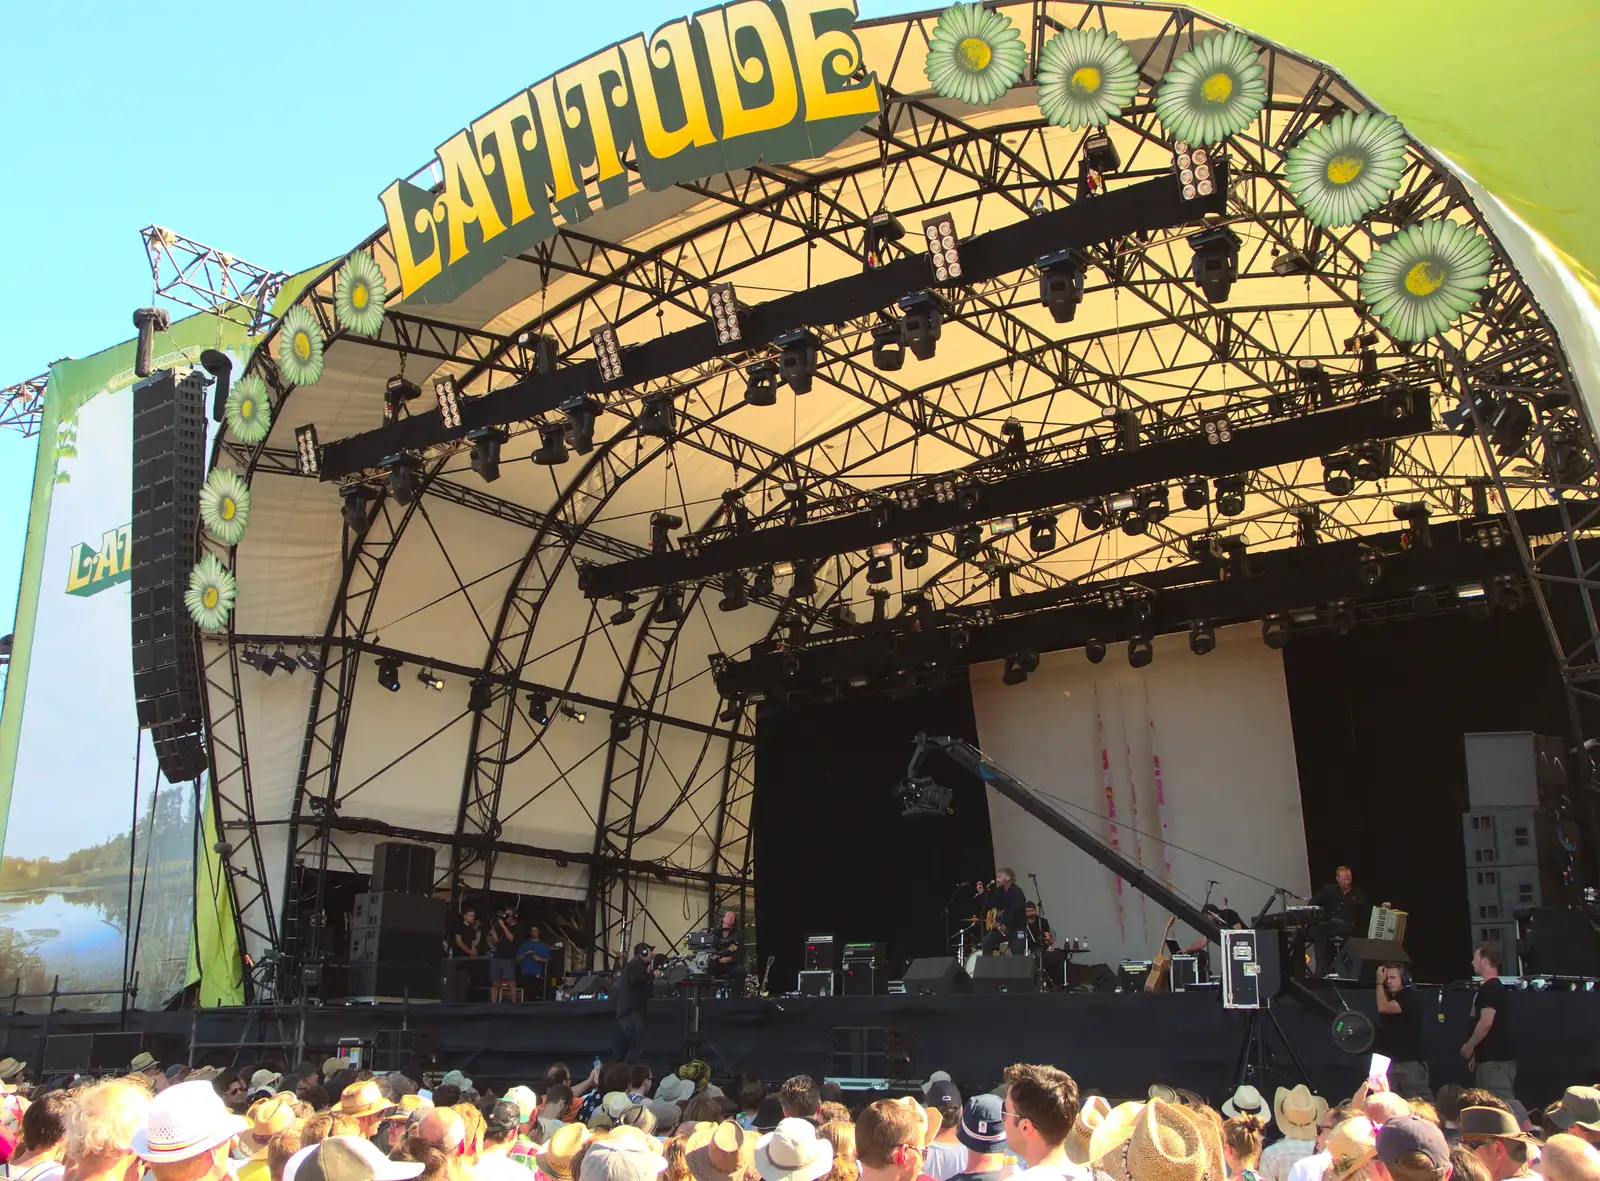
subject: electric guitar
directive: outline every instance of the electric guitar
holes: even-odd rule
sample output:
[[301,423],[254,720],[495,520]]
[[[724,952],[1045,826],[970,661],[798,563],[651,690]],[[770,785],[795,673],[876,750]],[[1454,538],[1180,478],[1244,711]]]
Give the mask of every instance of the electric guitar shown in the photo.
[[745,995],[750,996],[761,996],[767,994],[769,975],[777,956],[769,956],[758,983],[754,977],[746,976],[745,981]]

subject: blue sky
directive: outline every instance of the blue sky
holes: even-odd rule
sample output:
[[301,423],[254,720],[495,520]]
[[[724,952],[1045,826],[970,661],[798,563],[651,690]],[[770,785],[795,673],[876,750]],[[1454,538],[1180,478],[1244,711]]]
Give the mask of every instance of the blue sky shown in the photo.
[[[612,41],[705,6],[685,0],[606,0],[606,4],[462,0],[443,6],[399,0],[284,1],[270,8],[170,0],[155,10],[117,0],[85,0],[73,5],[8,5],[6,69],[0,72],[0,124],[13,178],[0,192],[8,242],[0,294],[0,386],[40,373],[56,357],[88,355],[132,335],[131,312],[150,301],[151,280],[137,231],[153,222],[270,268],[294,271],[347,250],[380,223],[377,194],[389,182],[426,162],[435,145],[516,90]],[[33,466],[33,441],[0,431],[0,634],[12,628]],[[917,8],[913,3],[865,3],[863,16]]]

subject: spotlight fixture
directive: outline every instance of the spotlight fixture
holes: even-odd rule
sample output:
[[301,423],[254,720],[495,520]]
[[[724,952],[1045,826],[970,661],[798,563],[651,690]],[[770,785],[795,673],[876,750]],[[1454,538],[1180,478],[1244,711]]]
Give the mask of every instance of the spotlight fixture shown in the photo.
[[316,477],[320,472],[321,451],[315,424],[308,424],[295,428],[295,434],[297,449],[297,467],[302,476]]
[[903,368],[906,352],[902,322],[897,319],[878,322],[872,329],[871,359],[873,367],[881,372],[894,372]]
[[301,647],[296,659],[300,666],[311,672],[320,672],[323,668],[323,662],[321,656],[309,646]]
[[815,595],[817,591],[814,569],[809,559],[795,559],[793,563],[791,591],[794,598],[807,598]]
[[733,286],[726,283],[710,285],[709,298],[719,346],[738,343],[742,338],[739,304]]
[[923,226],[935,277],[940,282],[959,280],[962,274],[955,223],[952,215],[946,213],[925,220]]
[[259,648],[247,647],[239,655],[240,661],[246,665],[269,677],[273,675],[277,667],[275,661]]
[[1127,658],[1130,667],[1136,669],[1147,667],[1153,660],[1153,639],[1149,636],[1131,636],[1127,645]]
[[1350,470],[1354,480],[1374,482],[1384,479],[1389,473],[1391,462],[1391,445],[1389,441],[1368,440],[1355,445],[1350,452]]
[[1135,494],[1126,494],[1111,498],[1109,503],[1117,513],[1120,526],[1127,536],[1137,536],[1145,534],[1148,529],[1148,523],[1139,505],[1139,497]]
[[565,427],[559,423],[543,423],[539,425],[540,445],[532,454],[532,460],[536,465],[551,466],[563,464],[569,461],[569,453],[567,448]]
[[228,400],[233,363],[227,354],[218,349],[204,349],[200,355],[200,364],[214,381],[212,412],[213,421],[221,423],[224,419],[226,406]]
[[1106,511],[1103,502],[1098,500],[1092,500],[1081,504],[1078,508],[1080,522],[1084,530],[1091,532],[1097,532],[1106,525]]
[[1506,533],[1500,522],[1493,519],[1472,523],[1468,528],[1467,534],[1469,539],[1477,544],[1481,549],[1488,550],[1502,547],[1506,540]]
[[409,505],[416,496],[416,463],[409,455],[401,453],[384,460],[382,464],[390,496],[400,505]]
[[912,570],[921,568],[927,564],[930,554],[930,538],[924,534],[908,538],[903,544],[901,561],[903,569]]
[[345,525],[352,533],[360,534],[365,531],[369,523],[367,504],[372,495],[367,488],[358,484],[351,484],[340,489],[341,512]]
[[1140,423],[1137,413],[1131,408],[1117,408],[1107,407],[1102,412],[1104,416],[1113,420],[1115,424],[1117,442],[1120,449],[1129,451],[1140,446]]
[[1507,610],[1518,610],[1525,604],[1526,596],[1521,581],[1513,575],[1503,575],[1495,578],[1490,585],[1490,594],[1492,602],[1495,607]]
[[1314,273],[1317,263],[1317,254],[1312,251],[1296,248],[1274,256],[1271,265],[1273,272],[1280,277],[1304,276]]
[[905,233],[904,226],[893,213],[885,209],[880,209],[869,216],[866,226],[868,264],[869,268],[881,265],[883,261],[883,249],[887,244],[901,240]]
[[956,488],[955,497],[957,506],[962,512],[967,513],[974,512],[982,499],[981,486],[975,483],[963,483]]
[[1219,512],[1225,516],[1239,516],[1245,512],[1247,482],[1244,476],[1231,476],[1217,479],[1214,484],[1216,505]]
[[1330,376],[1317,358],[1298,358],[1295,369],[1297,380],[1305,392],[1311,408],[1324,409],[1333,406],[1336,402]]
[[1402,546],[1407,549],[1418,548],[1431,548],[1432,544],[1430,519],[1432,514],[1423,501],[1411,501],[1396,505],[1393,510],[1395,518],[1405,523],[1401,538]]
[[718,604],[719,610],[725,612],[740,610],[748,605],[747,582],[741,571],[728,571],[721,576],[721,586],[722,596]]
[[1475,618],[1487,618],[1491,613],[1492,605],[1485,587],[1482,583],[1466,583],[1456,586],[1456,596],[1460,605],[1469,616]]
[[1036,553],[1047,553],[1055,549],[1058,543],[1057,520],[1055,514],[1041,513],[1033,515],[1029,520],[1029,548]]
[[977,524],[968,524],[959,527],[953,531],[953,547],[956,557],[963,561],[971,561],[977,558],[983,547],[982,531]]
[[668,586],[660,590],[651,612],[651,622],[667,624],[680,622],[683,615],[683,595],[680,588]]
[[1008,536],[1017,532],[1019,528],[1019,523],[1017,517],[1013,515],[1007,515],[993,519],[988,524],[988,528],[991,539],[997,537]]
[[1332,496],[1341,497],[1350,495],[1354,489],[1354,480],[1350,470],[1351,456],[1347,453],[1342,452],[1322,457],[1324,489]]
[[1209,485],[1205,477],[1192,477],[1184,482],[1182,496],[1184,507],[1191,511],[1198,511],[1205,508],[1209,501]]
[[286,653],[284,647],[280,644],[272,656],[268,658],[275,667],[292,675],[300,667],[297,661]]
[[1085,656],[1089,663],[1097,665],[1103,662],[1107,653],[1107,647],[1104,641],[1097,639],[1090,639],[1085,642],[1084,651]]
[[636,422],[638,433],[642,436],[650,436],[671,440],[675,433],[675,411],[671,393],[664,393],[645,398]]
[[460,394],[454,377],[447,375],[434,379],[434,390],[437,404],[445,429],[449,430],[461,428],[462,424],[460,408]]
[[421,389],[417,384],[408,380],[402,375],[397,375],[388,379],[385,389],[384,406],[384,416],[387,421],[393,421],[398,418],[402,409],[410,402],[421,396]]
[[591,342],[593,346],[602,381],[607,384],[620,381],[622,377],[622,367],[620,357],[620,348],[615,329],[608,323],[603,323],[591,331]]
[[1438,594],[1433,588],[1424,586],[1417,588],[1413,594],[1411,602],[1414,613],[1420,616],[1430,616],[1436,612],[1439,604]]
[[1347,635],[1356,628],[1358,620],[1355,610],[1348,602],[1339,601],[1330,605],[1328,609],[1328,624],[1332,632],[1337,635]]
[[1025,461],[1027,456],[1027,445],[1025,429],[1021,421],[1014,417],[1009,417],[1001,424],[1001,435],[1005,441],[1004,446],[1005,456],[1014,464],[1019,465]]
[[1214,651],[1216,644],[1214,628],[1210,623],[1197,620],[1191,624],[1189,636],[1189,646],[1192,653],[1198,656],[1204,656]]
[[663,553],[671,548],[670,531],[682,528],[684,522],[681,516],[664,511],[655,511],[648,520],[651,536],[650,548],[653,553]]
[[1269,649],[1280,650],[1286,645],[1289,635],[1289,622],[1286,616],[1274,614],[1263,620],[1262,629],[1262,635],[1263,641]]
[[777,367],[770,362],[760,362],[751,366],[746,372],[746,387],[744,395],[745,403],[752,406],[763,407],[775,405],[778,379]]
[[1029,651],[1015,654],[1006,658],[1002,680],[1005,685],[1012,686],[1024,683],[1030,674],[1036,671],[1039,665],[1038,653]]
[[901,320],[902,335],[906,346],[917,359],[925,361],[931,359],[935,354],[937,343],[941,335],[942,313],[939,301],[931,292],[915,292],[902,298],[897,302],[904,314]]
[[518,335],[518,343],[528,350],[531,372],[540,376],[549,376],[555,372],[559,358],[560,345],[556,338],[547,334],[535,335],[525,332]]
[[1086,136],[1082,145],[1084,159],[1090,168],[1099,173],[1115,173],[1120,168],[1121,162],[1115,146],[1108,134],[1103,131],[1097,131]]
[[638,596],[630,592],[625,592],[617,597],[618,608],[610,617],[610,624],[621,626],[631,622],[636,616],[636,605],[638,601]]
[[1370,587],[1377,586],[1383,579],[1383,565],[1381,552],[1376,549],[1363,546],[1358,561],[1358,577],[1363,586]]
[[1227,226],[1218,226],[1189,235],[1188,240],[1193,250],[1191,273],[1195,282],[1210,302],[1223,302],[1228,299],[1232,284],[1238,277],[1238,256],[1242,240]]
[[377,659],[377,680],[382,687],[391,692],[398,692],[401,686],[399,676],[400,661],[393,657],[387,656],[382,656]]
[[765,598],[773,595],[775,583],[775,573],[773,565],[764,565],[756,569],[751,580],[751,594],[756,597]]
[[566,429],[571,448],[579,454],[588,454],[593,448],[596,419],[601,410],[600,404],[582,395],[562,402],[560,408],[566,416]]
[[1322,518],[1321,510],[1315,505],[1299,505],[1292,510],[1296,519],[1297,543],[1304,548],[1317,545],[1320,539],[1319,534]]
[[1201,424],[1207,444],[1218,445],[1230,442],[1233,436],[1230,420],[1226,414],[1221,412],[1207,412],[1201,416]]
[[814,334],[804,329],[797,329],[777,335],[773,342],[779,350],[778,369],[780,377],[797,396],[811,392],[819,356],[819,340]]
[[1039,272],[1039,299],[1056,323],[1065,323],[1073,320],[1084,293],[1087,262],[1082,252],[1073,247],[1043,255],[1036,260],[1035,265]]
[[808,496],[805,486],[793,479],[783,481],[781,488],[787,507],[788,513],[792,520],[799,522],[806,520],[808,509]]
[[1162,485],[1142,491],[1139,501],[1140,513],[1146,522],[1153,524],[1163,520],[1170,514],[1170,494],[1168,486]]
[[493,703],[494,690],[491,682],[480,677],[473,680],[469,687],[468,708],[471,712],[482,713],[490,709]]
[[497,427],[486,427],[469,433],[467,437],[471,443],[470,466],[487,484],[499,479],[500,454],[502,445],[507,439],[506,433]]
[[563,701],[558,707],[559,712],[579,724],[585,723],[587,719],[587,712],[569,702]]
[[417,674],[416,680],[429,689],[435,691],[442,691],[445,685],[445,681],[429,668],[421,668]]
[[549,725],[550,719],[549,703],[550,699],[548,695],[539,693],[530,693],[528,700],[528,710],[531,721],[536,725]]
[[877,585],[891,581],[893,574],[893,557],[896,547],[893,541],[875,545],[871,548],[866,566],[866,579],[869,584]]
[[1215,183],[1212,173],[1212,163],[1208,149],[1203,146],[1192,147],[1185,141],[1179,140],[1174,143],[1174,171],[1179,182],[1182,199],[1188,201],[1213,194]]

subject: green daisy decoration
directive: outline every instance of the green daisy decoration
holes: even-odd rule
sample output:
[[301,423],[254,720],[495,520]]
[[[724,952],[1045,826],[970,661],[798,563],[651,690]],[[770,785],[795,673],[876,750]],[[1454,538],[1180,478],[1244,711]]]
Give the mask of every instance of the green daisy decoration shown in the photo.
[[334,306],[338,323],[347,330],[363,336],[374,337],[381,331],[386,303],[386,285],[382,271],[369,252],[359,251],[350,256],[337,274]]
[[1136,94],[1139,82],[1138,70],[1129,48],[1112,32],[1093,28],[1065,29],[1045,45],[1040,54],[1037,78],[1040,110],[1051,124],[1071,129],[1105,126]]
[[930,82],[938,95],[973,105],[982,105],[995,101],[1020,79],[1027,63],[1027,53],[1018,30],[1009,17],[978,4],[955,3],[941,14],[931,37],[925,67]]
[[238,544],[246,530],[250,509],[250,493],[247,484],[232,469],[216,468],[207,477],[199,496],[200,513],[207,531],[217,542],[231,547]]
[[1374,252],[1363,269],[1359,284],[1360,296],[1379,317],[1385,330],[1399,340],[1418,342],[1446,329],[1475,302],[1485,285],[1493,261],[1492,250],[1486,238],[1476,230],[1446,219],[1428,220],[1404,230]]
[[315,317],[304,305],[296,305],[286,312],[280,323],[277,341],[277,357],[280,369],[287,380],[295,386],[308,386],[316,383],[322,374],[324,343],[320,327]]
[[265,383],[259,375],[251,373],[234,384],[225,405],[225,415],[229,430],[241,442],[251,446],[267,438],[271,423],[271,409]]
[[1264,107],[1266,99],[1265,74],[1254,43],[1242,33],[1230,31],[1207,37],[1173,63],[1156,92],[1155,104],[1163,126],[1172,139],[1198,144],[1212,145],[1245,128]]
[[1406,134],[1394,118],[1374,112],[1344,113],[1308,132],[1286,156],[1284,178],[1310,220],[1321,228],[1349,226],[1385,202],[1398,186],[1405,166]]
[[196,564],[190,575],[184,601],[191,617],[202,630],[213,632],[221,630],[226,624],[237,596],[237,585],[234,575],[226,569],[215,555],[208,552]]

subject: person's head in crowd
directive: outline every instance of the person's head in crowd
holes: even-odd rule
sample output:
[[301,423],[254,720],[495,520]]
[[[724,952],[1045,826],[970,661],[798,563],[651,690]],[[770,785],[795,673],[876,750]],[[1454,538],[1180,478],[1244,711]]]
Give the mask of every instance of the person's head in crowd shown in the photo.
[[287,1161],[303,1148],[299,1127],[292,1127],[273,1136],[268,1143],[266,1159],[270,1181],[283,1181]]
[[1408,1101],[1408,1106],[1411,1114],[1442,1128],[1442,1122],[1435,1106],[1427,1101],[1413,1098]]
[[1076,1082],[1065,1072],[1047,1065],[1015,1064],[1005,1070],[1006,1095],[1002,1103],[1009,1149],[1032,1168],[1045,1161],[1064,1156],[1064,1146],[1080,1107]]
[[442,1083],[432,1089],[432,1101],[434,1106],[440,1108],[448,1108],[453,1107],[461,1101],[461,1089],[458,1084]]
[[229,1069],[219,1072],[211,1081],[213,1086],[228,1108],[236,1112],[241,1112],[248,1107],[248,1083],[237,1071]]
[[1592,1144],[1600,1144],[1600,1089],[1584,1086],[1574,1086],[1566,1089],[1561,1099],[1543,1111],[1543,1121],[1553,1134],[1565,1133]]
[[653,1072],[648,1065],[641,1063],[635,1063],[630,1066],[629,1082],[627,1090],[630,1095],[649,1096],[653,1081]]
[[491,1103],[488,1111],[484,1114],[485,1126],[482,1151],[484,1155],[508,1153],[516,1140],[523,1122],[521,1110],[515,1101],[503,1099]]
[[1450,1174],[1450,1149],[1442,1131],[1434,1121],[1412,1114],[1393,1118],[1377,1129],[1375,1139],[1377,1158],[1373,1170],[1378,1181],[1446,1181]]
[[114,1078],[92,1084],[82,1090],[69,1114],[64,1157],[73,1163],[76,1181],[137,1181],[144,1164],[134,1155],[131,1145],[133,1134],[146,1119],[152,1094],[134,1081]]
[[1336,1124],[1326,1139],[1325,1150],[1332,1157],[1323,1181],[1377,1181],[1373,1163],[1377,1160],[1376,1130],[1370,1120],[1363,1115],[1357,1114]]
[[[817,1134],[831,1145],[833,1157],[830,1171],[826,1176],[826,1181],[859,1181],[860,1167],[856,1154],[855,1126],[847,1118],[842,1120],[831,1120],[821,1123]],[[824,1102],[823,1109],[842,1105]]]
[[1455,1129],[1458,1124],[1465,1088],[1459,1084],[1451,1083],[1438,1087],[1434,1093],[1434,1103],[1443,1128],[1448,1132]]
[[1543,1147],[1539,1164],[1540,1175],[1547,1181],[1600,1181],[1600,1154],[1593,1142],[1569,1133],[1558,1133],[1550,1138]]
[[753,1130],[764,1133],[775,1130],[779,1122],[784,1118],[781,1099],[778,1095],[772,1094],[762,1099],[751,1121]]
[[1451,1181],[1490,1181],[1488,1172],[1473,1151],[1458,1141],[1451,1145]]
[[503,1099],[516,1105],[519,1117],[519,1130],[526,1132],[536,1120],[539,1112],[539,1101],[532,1089],[524,1085],[515,1085],[506,1090]]
[[815,1120],[821,1101],[818,1085],[812,1077],[803,1074],[791,1077],[782,1084],[779,1093],[783,1114],[787,1118]]
[[605,1064],[602,1068],[599,1080],[599,1088],[603,1095],[615,1092],[626,1092],[630,1083],[632,1068],[631,1063],[614,1061]]
[[550,1065],[546,1071],[545,1082],[547,1086],[558,1084],[572,1085],[572,1077],[570,1068],[566,1063],[558,1062]]
[[1240,1174],[1247,1170],[1254,1171],[1259,1163],[1263,1147],[1263,1137],[1264,1123],[1259,1115],[1242,1115],[1225,1120],[1222,1124],[1221,1134],[1224,1156],[1230,1175]]
[[1368,1096],[1363,1106],[1363,1112],[1375,1127],[1380,1127],[1389,1120],[1411,1113],[1409,1102],[1393,1091],[1381,1091]]
[[708,1122],[714,1124],[720,1121],[725,1113],[723,1100],[709,1094],[702,1092],[689,1100],[683,1107],[683,1121],[693,1123]]
[[822,1083],[819,1089],[819,1097],[822,1102],[830,1102],[843,1104],[845,1100],[845,1095],[842,1087],[838,1082],[829,1080]]
[[298,1127],[291,1102],[286,1095],[260,1099],[252,1104],[246,1115],[251,1125],[240,1137],[240,1147],[254,1160],[264,1159],[270,1140],[279,1133],[292,1127]]
[[1460,1120],[1460,1142],[1473,1152],[1489,1174],[1491,1181],[1502,1181],[1526,1172],[1532,1138],[1522,1131],[1514,1115],[1507,1107],[1464,1106]]
[[132,1133],[129,1144],[135,1154],[149,1165],[155,1181],[218,1181],[229,1176],[228,1155],[232,1139],[249,1126],[246,1120],[228,1110],[223,1098],[206,1079],[172,1085],[151,1100],[142,1123]]
[[465,1127],[459,1113],[452,1107],[435,1106],[421,1109],[422,1114],[411,1130],[408,1141],[415,1141],[454,1155],[462,1147],[465,1135]]
[[421,1162],[391,1160],[387,1158],[365,1139],[352,1136],[337,1136],[304,1148],[293,1159],[292,1173],[295,1181],[409,1181],[422,1173],[425,1167]]
[[321,1079],[320,1072],[316,1064],[309,1062],[302,1062],[286,1075],[281,1085],[288,1090],[303,1098],[320,1085]]
[[926,1091],[925,1104],[928,1109],[937,1111],[941,1123],[935,1139],[943,1143],[956,1144],[956,1131],[962,1115],[962,1098],[958,1089],[952,1081],[942,1081],[932,1084]]
[[574,1181],[575,1162],[589,1138],[589,1131],[582,1124],[562,1124],[538,1148],[538,1167],[540,1172],[551,1181]]
[[1003,1099],[993,1095],[983,1094],[967,1099],[957,1131],[957,1141],[968,1149],[965,1171],[969,1173],[985,1173],[998,1172],[1003,1164],[1007,1140]]
[[351,1083],[342,1090],[339,1105],[339,1113],[355,1121],[360,1136],[370,1139],[377,1131],[385,1113],[396,1105],[383,1094],[377,1082],[371,1079]]
[[648,1135],[654,1134],[657,1128],[657,1121],[654,1112],[644,1103],[631,1103],[615,1117],[615,1127],[627,1126],[636,1128]]
[[69,1121],[76,1104],[72,1094],[66,1091],[51,1091],[34,1100],[23,1113],[21,1123],[21,1144],[14,1163],[28,1165],[44,1161],[61,1161],[64,1156]]
[[913,1099],[880,1099],[866,1107],[856,1122],[856,1149],[862,1181],[912,1181],[922,1173],[925,1159],[924,1146],[928,1123],[924,1110]]
[[579,1181],[654,1181],[667,1167],[667,1160],[655,1151],[655,1142],[648,1136],[632,1127],[615,1129],[611,1135],[587,1145],[579,1169]]
[[[1223,1124],[1220,1115],[1207,1106],[1188,1106],[1158,1097],[1146,1102],[1127,1102],[1111,1110],[1094,1130],[1087,1154],[1097,1175],[1116,1181],[1209,1181],[1231,1172],[1226,1163],[1222,1137]],[[1261,1122],[1261,1115],[1231,1117]]]
[[482,1114],[474,1104],[467,1102],[460,1102],[451,1109],[460,1117],[463,1129],[462,1150],[463,1164],[469,1168],[476,1163],[481,1153],[486,1126],[486,1122]]
[[786,1116],[774,1131],[760,1137],[754,1148],[754,1167],[764,1181],[818,1181],[830,1174],[833,1163],[833,1150],[830,1141],[819,1136],[814,1124],[802,1117]]
[[734,1121],[727,1119],[689,1141],[677,1141],[683,1154],[683,1167],[694,1181],[759,1181],[752,1161],[756,1137]]
[[315,1107],[304,1100],[296,1100],[293,1106],[294,1113],[298,1121],[302,1124],[313,1115],[315,1114]]
[[1473,1087],[1465,1090],[1462,1095],[1461,1102],[1462,1111],[1470,1107],[1487,1107],[1510,1113],[1512,1109],[1503,1099],[1484,1088]]
[[664,1167],[660,1175],[661,1181],[690,1181],[693,1176],[688,1160],[689,1147],[687,1130],[695,1126],[686,1123],[680,1125],[680,1131],[686,1134],[672,1136],[663,1144],[663,1153]]
[[738,1094],[738,1100],[741,1113],[752,1117],[767,1094],[765,1086],[758,1080],[746,1080],[740,1088]]
[[853,1123],[853,1118],[847,1106],[840,1102],[824,1101],[818,1108],[817,1124],[820,1127],[828,1123],[838,1122]]
[[359,1134],[359,1126],[355,1120],[337,1111],[317,1112],[302,1125],[302,1147],[312,1145],[332,1136]]
[[547,1086],[542,1112],[552,1118],[559,1119],[565,1113],[573,1098],[572,1087],[566,1083],[554,1083]]

